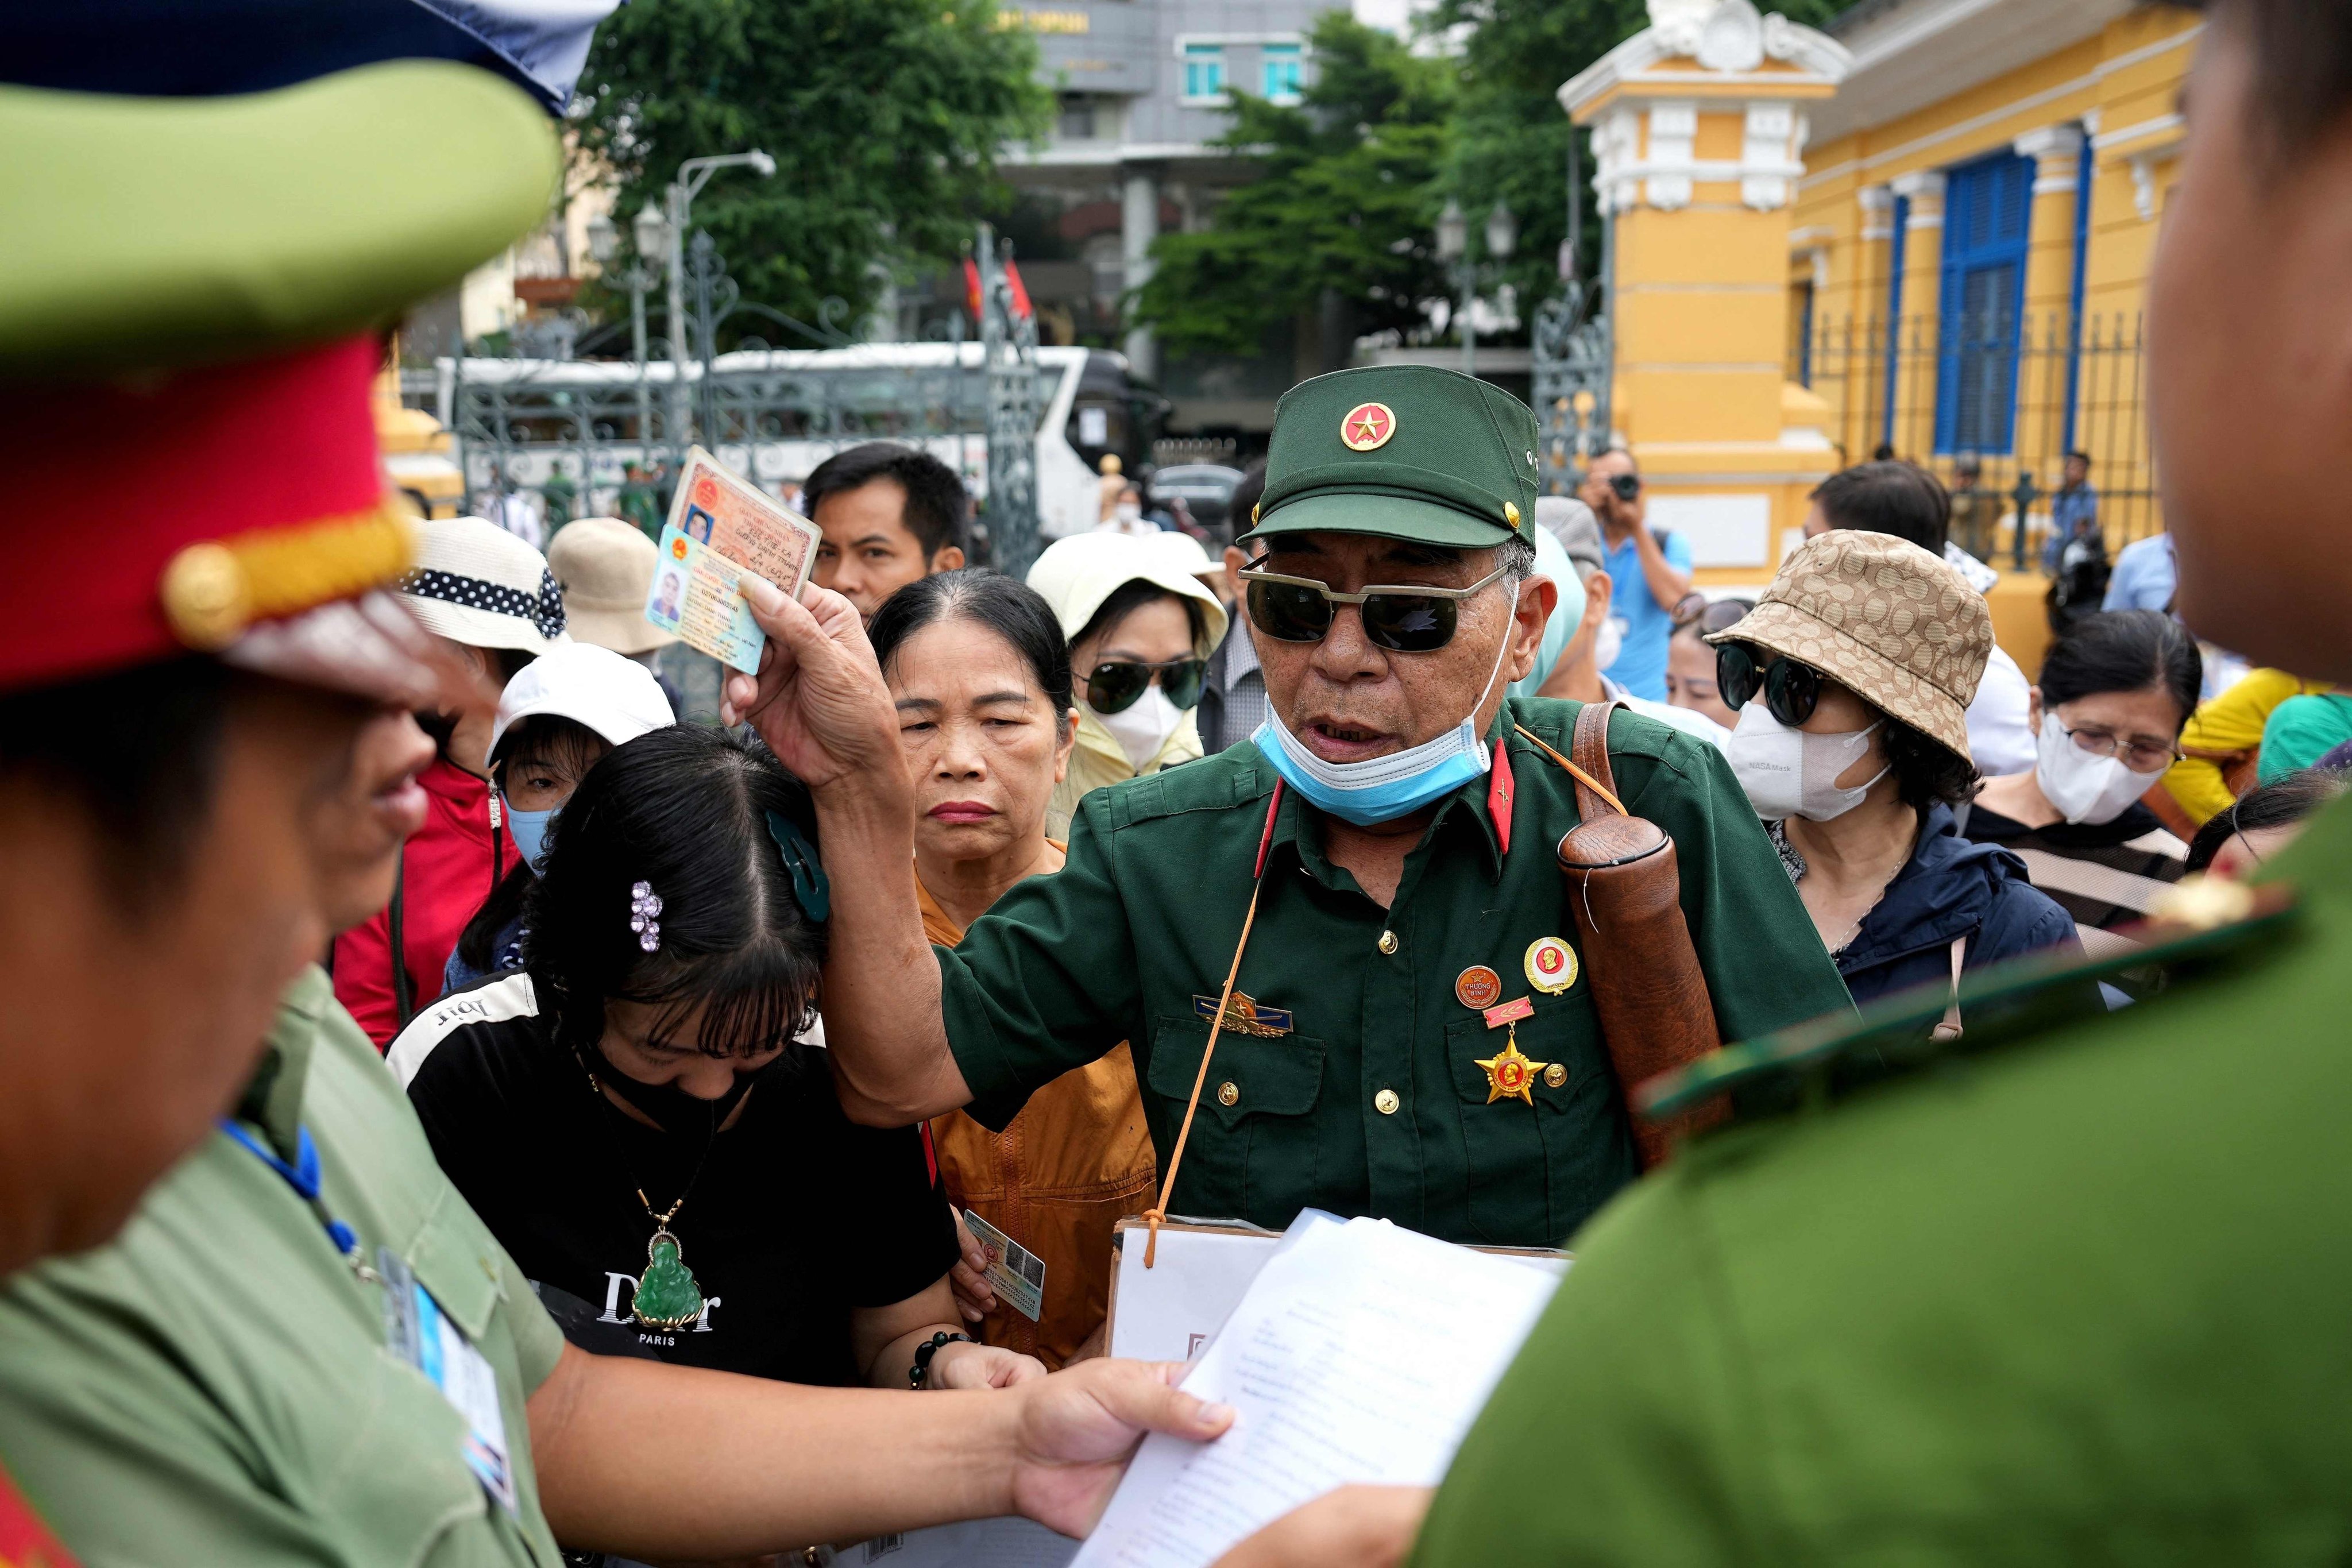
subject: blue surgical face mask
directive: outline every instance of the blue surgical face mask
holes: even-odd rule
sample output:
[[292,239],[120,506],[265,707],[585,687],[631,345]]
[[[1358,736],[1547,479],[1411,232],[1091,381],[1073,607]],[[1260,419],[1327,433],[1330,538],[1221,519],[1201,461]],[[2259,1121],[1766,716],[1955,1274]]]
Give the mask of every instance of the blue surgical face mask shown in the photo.
[[507,828],[519,854],[536,872],[542,870],[545,836],[549,826],[560,807],[529,812],[515,809],[501,797]]
[[[1402,752],[1358,763],[1336,763],[1318,757],[1293,734],[1272,710],[1252,739],[1291,788],[1323,811],[1356,826],[1368,826],[1407,816],[1487,773],[1492,754],[1476,730],[1476,714],[1491,689],[1512,643],[1508,626],[1486,685],[1461,723],[1435,739]],[[1511,599],[1514,616],[1518,588],[1513,584]]]

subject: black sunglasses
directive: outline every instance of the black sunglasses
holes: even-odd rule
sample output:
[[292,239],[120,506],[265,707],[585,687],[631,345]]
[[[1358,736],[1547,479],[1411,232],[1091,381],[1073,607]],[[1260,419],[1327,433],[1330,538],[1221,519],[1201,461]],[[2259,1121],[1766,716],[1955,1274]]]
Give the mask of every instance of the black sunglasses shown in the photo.
[[1731,641],[1717,647],[1717,680],[1721,700],[1735,711],[1747,706],[1761,688],[1770,716],[1790,728],[1801,727],[1816,710],[1822,676],[1810,667],[1785,656],[1774,655],[1759,664],[1759,651],[1751,645]]
[[1460,603],[1501,580],[1508,567],[1500,567],[1465,588],[1375,584],[1360,593],[1338,592],[1320,582],[1247,568],[1238,574],[1246,584],[1245,597],[1252,622],[1257,629],[1278,640],[1297,643],[1318,643],[1329,632],[1339,604],[1358,605],[1367,639],[1379,648],[1401,652],[1431,652],[1448,645],[1457,630]]
[[1196,657],[1154,664],[1115,659],[1099,663],[1086,677],[1087,703],[1097,714],[1111,715],[1125,710],[1140,699],[1157,676],[1169,700],[1179,710],[1191,709],[1198,704],[1205,676],[1206,661]]

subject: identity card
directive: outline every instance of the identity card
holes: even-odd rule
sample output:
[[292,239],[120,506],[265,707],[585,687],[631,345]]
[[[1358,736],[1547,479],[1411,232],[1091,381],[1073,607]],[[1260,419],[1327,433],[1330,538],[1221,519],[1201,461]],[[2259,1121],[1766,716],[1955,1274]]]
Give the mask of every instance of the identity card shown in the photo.
[[760,577],[796,598],[810,573],[820,535],[814,525],[723,466],[707,449],[689,447],[660,544],[661,557],[645,609],[647,621],[735,668],[756,675],[763,639],[741,595],[744,576]]
[[460,1456],[486,1489],[511,1512],[519,1509],[517,1484],[509,1455],[495,1368],[446,1314],[398,1253],[386,1247],[378,1248],[379,1272],[385,1289],[384,1311],[388,1348],[428,1379],[467,1424]]
[[983,1277],[997,1297],[1033,1322],[1040,1318],[1045,1267],[1039,1258],[970,1209],[962,1210],[965,1225],[993,1253]]

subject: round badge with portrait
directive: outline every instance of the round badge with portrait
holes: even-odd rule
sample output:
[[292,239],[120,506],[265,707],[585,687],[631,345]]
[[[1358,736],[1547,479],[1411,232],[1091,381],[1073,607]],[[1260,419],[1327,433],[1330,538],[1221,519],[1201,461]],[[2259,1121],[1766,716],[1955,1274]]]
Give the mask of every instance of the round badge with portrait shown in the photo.
[[1561,938],[1547,936],[1533,942],[1526,952],[1523,969],[1530,984],[1539,991],[1555,994],[1565,992],[1574,984],[1580,973],[1579,961],[1572,947]]

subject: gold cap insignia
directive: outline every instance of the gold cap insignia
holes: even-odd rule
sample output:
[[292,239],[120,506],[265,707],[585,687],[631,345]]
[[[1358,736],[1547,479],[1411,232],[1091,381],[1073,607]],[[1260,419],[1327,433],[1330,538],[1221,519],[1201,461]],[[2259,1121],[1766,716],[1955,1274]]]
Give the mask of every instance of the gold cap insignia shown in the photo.
[[1396,416],[1389,405],[1368,401],[1354,407],[1343,418],[1340,434],[1343,444],[1351,451],[1363,452],[1377,449],[1390,440],[1396,429]]

